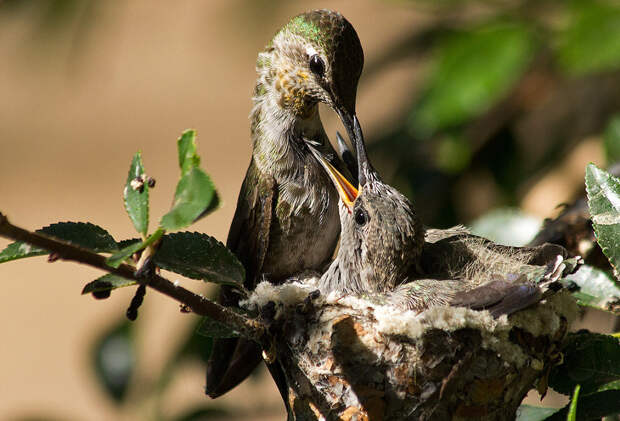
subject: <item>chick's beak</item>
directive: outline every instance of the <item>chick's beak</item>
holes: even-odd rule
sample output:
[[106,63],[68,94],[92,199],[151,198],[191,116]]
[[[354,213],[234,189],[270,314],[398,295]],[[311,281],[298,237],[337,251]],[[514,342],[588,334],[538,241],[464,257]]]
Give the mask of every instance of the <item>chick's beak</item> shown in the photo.
[[350,212],[352,211],[354,203],[359,194],[358,190],[328,161],[325,158],[321,153],[309,144],[309,148],[315,157],[323,167],[332,181],[342,201]]

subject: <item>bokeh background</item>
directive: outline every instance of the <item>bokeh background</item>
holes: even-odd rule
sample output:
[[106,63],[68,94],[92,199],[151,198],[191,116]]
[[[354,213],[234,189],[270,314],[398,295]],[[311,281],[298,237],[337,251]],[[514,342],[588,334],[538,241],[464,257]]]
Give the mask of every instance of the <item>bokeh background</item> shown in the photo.
[[[153,222],[169,208],[177,178],[176,139],[185,128],[196,128],[203,168],[213,177],[225,205],[192,227],[224,241],[250,155],[249,121],[256,55],[289,17],[309,9],[324,7],[341,11],[354,25],[364,46],[366,62],[358,93],[358,109],[373,161],[383,176],[413,199],[427,225],[445,227],[461,222],[494,231],[490,226],[517,227],[504,241],[525,243],[544,219],[558,214],[558,204],[570,202],[583,193],[584,166],[591,161],[603,167],[620,158],[620,6],[618,2],[541,0],[503,1],[414,0],[298,1],[234,0],[190,1],[0,0],[0,208],[15,224],[33,229],[58,221],[90,221],[106,228],[117,239],[135,237],[120,198],[132,154],[141,149],[148,174],[158,181],[150,196]],[[203,394],[205,357],[209,341],[192,334],[198,321],[195,316],[180,313],[177,303],[149,291],[136,323],[124,322],[124,314],[134,291],[118,290],[107,301],[79,295],[83,285],[101,274],[86,267],[39,258],[0,265],[0,420],[284,419],[283,407],[269,377],[260,373],[227,396],[212,402]],[[591,310],[577,325],[609,332],[614,320]],[[321,110],[329,134],[342,129],[332,112]],[[204,284],[181,279],[186,287],[212,295]],[[549,405],[566,403],[551,395]],[[0,248],[10,243],[0,238]],[[529,403],[539,402],[534,393]]]

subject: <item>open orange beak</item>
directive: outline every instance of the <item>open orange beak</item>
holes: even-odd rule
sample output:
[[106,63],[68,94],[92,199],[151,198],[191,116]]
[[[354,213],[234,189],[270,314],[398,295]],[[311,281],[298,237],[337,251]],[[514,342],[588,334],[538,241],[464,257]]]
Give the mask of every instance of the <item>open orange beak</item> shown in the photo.
[[326,171],[336,188],[341,199],[351,213],[353,208],[353,204],[358,196],[359,194],[358,190],[330,163],[322,156],[323,155],[311,146],[310,149]]

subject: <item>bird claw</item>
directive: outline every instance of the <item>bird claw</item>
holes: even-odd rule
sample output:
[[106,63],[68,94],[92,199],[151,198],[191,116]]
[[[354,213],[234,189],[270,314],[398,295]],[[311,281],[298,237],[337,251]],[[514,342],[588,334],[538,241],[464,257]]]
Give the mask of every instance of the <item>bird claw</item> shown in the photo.
[[319,290],[312,290],[304,300],[301,306],[300,310],[305,313],[309,312],[314,306],[314,301],[319,298],[321,294]]

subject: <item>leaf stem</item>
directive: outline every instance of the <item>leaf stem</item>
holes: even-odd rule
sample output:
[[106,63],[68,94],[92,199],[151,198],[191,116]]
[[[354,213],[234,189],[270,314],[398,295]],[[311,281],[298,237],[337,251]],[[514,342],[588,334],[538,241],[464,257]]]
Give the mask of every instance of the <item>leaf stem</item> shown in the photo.
[[47,250],[63,259],[85,264],[126,278],[134,280],[176,300],[197,314],[208,317],[221,323],[247,337],[260,343],[266,343],[266,327],[257,320],[246,317],[189,290],[174,284],[162,276],[152,273],[142,276],[136,275],[136,268],[127,264],[122,264],[115,268],[106,264],[106,257],[86,249],[35,232],[29,231],[11,224],[6,216],[0,212],[0,236],[16,241],[24,242]]

